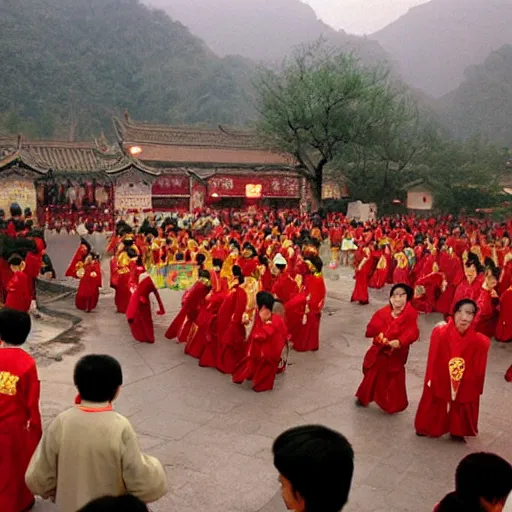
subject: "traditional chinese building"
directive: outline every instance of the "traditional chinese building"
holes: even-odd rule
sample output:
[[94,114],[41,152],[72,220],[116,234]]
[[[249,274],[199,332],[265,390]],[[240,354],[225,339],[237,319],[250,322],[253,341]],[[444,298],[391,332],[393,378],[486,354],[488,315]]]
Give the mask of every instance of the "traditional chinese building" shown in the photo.
[[264,206],[289,207],[306,207],[310,197],[307,186],[298,166],[290,156],[268,151],[256,139],[254,132],[224,129],[208,130],[188,127],[182,128],[133,123],[127,114],[123,120],[113,119],[119,143],[126,153],[136,155],[141,161],[155,169],[161,169],[162,173],[153,184],[153,209],[158,210],[187,206],[193,209],[205,206],[241,207],[253,204]]

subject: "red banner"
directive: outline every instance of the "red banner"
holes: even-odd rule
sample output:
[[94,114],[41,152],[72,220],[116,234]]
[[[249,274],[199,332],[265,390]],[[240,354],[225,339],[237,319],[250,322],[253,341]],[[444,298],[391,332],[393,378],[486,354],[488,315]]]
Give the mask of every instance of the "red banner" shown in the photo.
[[190,195],[190,178],[186,175],[164,175],[157,178],[152,187],[152,196],[165,196]]
[[[250,175],[244,174],[239,176],[233,175],[216,175],[208,180],[208,195],[211,196],[216,193],[218,197],[246,197],[247,189],[248,185],[256,186],[261,184],[261,198],[298,198],[300,195],[299,178],[295,176],[263,176],[255,174]],[[259,187],[249,187],[249,189],[257,188],[259,191]]]

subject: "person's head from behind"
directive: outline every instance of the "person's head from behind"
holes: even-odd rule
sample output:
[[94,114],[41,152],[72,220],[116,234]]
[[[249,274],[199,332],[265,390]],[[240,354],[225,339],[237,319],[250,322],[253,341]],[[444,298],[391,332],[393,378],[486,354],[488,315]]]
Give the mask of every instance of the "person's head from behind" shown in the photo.
[[350,490],[354,468],[354,453],[351,445],[343,435],[324,426],[314,425],[307,425],[293,428],[282,433],[274,442],[273,448],[274,464],[279,473],[283,499],[288,509],[297,512],[339,512],[346,504]]
[[271,293],[264,291],[259,291],[256,296],[256,300],[258,311],[260,318],[263,322],[267,322],[271,319],[274,306],[275,302],[275,298]]
[[114,358],[108,355],[91,354],[81,358],[76,365],[74,371],[74,383],[79,393],[81,400],[97,403],[111,402],[116,399],[123,381],[122,369],[118,361]]
[[147,506],[138,498],[132,495],[124,495],[116,497],[107,496],[96,499],[92,501],[78,511],[79,512],[148,512]]
[[19,346],[25,343],[31,329],[31,319],[28,313],[15,310],[8,308],[4,308],[0,310],[0,346],[3,344],[13,346]]
[[480,452],[467,455],[458,465],[455,476],[455,492],[450,494],[440,503],[439,512],[450,512],[454,510],[467,511],[502,512],[508,497],[512,490],[512,467],[510,463],[496,454]]

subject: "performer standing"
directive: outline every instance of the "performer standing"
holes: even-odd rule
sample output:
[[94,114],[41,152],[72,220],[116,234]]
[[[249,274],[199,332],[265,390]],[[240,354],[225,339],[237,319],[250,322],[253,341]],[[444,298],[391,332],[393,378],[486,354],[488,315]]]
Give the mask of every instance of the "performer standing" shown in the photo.
[[307,302],[305,311],[307,320],[301,336],[296,339],[294,343],[294,349],[299,352],[310,351],[315,351],[319,349],[319,339],[320,323],[323,309],[325,304],[326,288],[322,273],[323,263],[319,256],[311,256],[305,260],[309,271],[304,278],[304,285]]
[[14,254],[9,258],[8,263],[12,272],[12,276],[7,286],[7,293],[5,305],[7,307],[18,311],[27,312],[29,311],[32,301],[32,297],[30,277],[24,272],[25,268],[25,263],[23,259],[20,255]]
[[42,423],[39,409],[40,387],[35,360],[20,347],[27,339],[31,326],[30,316],[26,313],[5,308],[0,311],[0,472],[1,476],[0,501],[2,512],[18,512],[31,509],[35,502],[34,497],[25,484],[25,473],[42,434]]
[[271,314],[276,300],[270,293],[262,291],[257,294],[256,300],[258,310],[254,325],[249,336],[247,354],[234,370],[232,379],[234,383],[240,384],[246,380],[251,380],[253,384],[253,390],[257,392],[272,390],[283,351],[287,341],[288,335],[287,329],[283,319],[279,314]]
[[373,401],[382,409],[389,414],[397,413],[406,409],[408,405],[405,365],[408,358],[410,345],[419,339],[418,319],[418,312],[412,307],[411,302],[413,295],[412,289],[407,284],[396,284],[391,288],[389,305],[377,311],[373,316],[366,329],[366,337],[373,338],[372,345],[367,352],[363,361],[363,379],[356,393],[357,405],[366,406]]
[[99,299],[100,288],[102,287],[102,281],[101,268],[98,254],[91,252],[86,258],[83,267],[77,271],[77,276],[80,280],[75,300],[75,304],[78,309],[89,313],[95,309],[98,303]]
[[64,276],[68,277],[77,278],[77,271],[82,267],[85,260],[87,256],[91,251],[91,247],[89,243],[83,238],[80,239],[80,244],[67,269]]
[[158,303],[159,309],[156,315],[165,315],[165,310],[160,295],[148,273],[142,273],[139,277],[139,284],[131,296],[127,310],[126,315],[134,339],[143,343],[155,343],[154,328],[151,309],[150,296],[153,292]]
[[364,256],[358,265],[355,274],[355,285],[351,299],[351,302],[358,302],[362,305],[366,305],[369,304],[369,292],[368,288],[369,278],[373,265],[373,260],[371,256],[371,250],[366,246],[363,250]]
[[476,302],[464,298],[455,305],[453,318],[447,324],[437,327],[432,331],[423,392],[415,419],[416,434],[423,436],[438,437],[450,432],[452,438],[461,439],[467,436],[476,436],[478,432],[478,420],[480,396],[483,392],[488,353],[490,346],[490,339],[482,334],[475,332],[473,325],[477,310]]

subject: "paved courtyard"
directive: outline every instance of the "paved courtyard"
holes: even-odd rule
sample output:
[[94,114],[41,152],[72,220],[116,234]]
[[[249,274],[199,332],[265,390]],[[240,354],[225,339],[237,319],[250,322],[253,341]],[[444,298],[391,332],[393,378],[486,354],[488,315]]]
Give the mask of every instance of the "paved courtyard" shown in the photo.
[[[431,328],[441,319],[437,316],[421,317],[421,339],[412,348],[407,377],[410,405],[406,412],[390,417],[373,406],[363,410],[354,406],[354,393],[360,381],[362,358],[370,342],[364,338],[364,329],[372,313],[386,302],[387,290],[372,293],[371,305],[364,307],[349,303],[353,282],[350,272],[342,272],[338,280],[328,282],[330,296],[322,322],[320,350],[316,353],[299,354],[292,352],[287,372],[279,377],[273,392],[256,394],[247,386],[238,386],[216,370],[200,368],[195,360],[183,354],[183,347],[165,339],[163,334],[179,307],[181,293],[163,291],[167,314],[156,319],[157,344],[149,345],[133,342],[125,317],[114,313],[113,295],[102,295],[98,309],[90,315],[82,314],[83,321],[76,334],[76,350],[58,362],[45,358],[41,359],[42,407],[45,422],[72,405],[76,393],[72,383],[72,370],[78,358],[85,353],[108,353],[118,358],[123,366],[125,382],[116,406],[117,411],[129,418],[138,433],[142,449],[160,459],[165,466],[170,484],[170,494],[150,507],[156,512],[196,512],[203,510],[230,512],[283,512],[276,472],[272,466],[271,447],[273,439],[286,428],[304,423],[321,423],[343,432],[353,444],[356,455],[356,472],[347,512],[430,512],[438,499],[451,489],[455,465],[467,452],[483,450],[494,451],[512,461],[512,387],[502,376],[512,361],[512,346],[493,344],[489,362],[486,386],[481,406],[480,435],[466,444],[455,444],[446,439],[434,440],[416,437],[412,423],[420,396]],[[53,309],[78,314],[70,299],[52,304]],[[36,512],[55,510],[52,505],[39,503]]]

